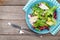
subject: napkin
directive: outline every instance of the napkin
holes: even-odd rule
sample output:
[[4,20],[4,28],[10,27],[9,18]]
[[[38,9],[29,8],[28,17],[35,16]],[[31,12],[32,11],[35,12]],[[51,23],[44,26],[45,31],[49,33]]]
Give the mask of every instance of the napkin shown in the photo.
[[34,0],[29,0],[27,4],[26,4],[23,9],[26,13],[28,10],[31,6],[36,0],[32,1]]
[[52,35],[56,35],[59,31],[60,27],[60,23],[51,33]]

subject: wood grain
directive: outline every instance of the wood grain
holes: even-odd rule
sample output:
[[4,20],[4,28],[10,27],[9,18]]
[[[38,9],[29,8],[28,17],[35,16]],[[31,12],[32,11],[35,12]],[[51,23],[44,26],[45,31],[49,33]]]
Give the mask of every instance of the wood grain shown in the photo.
[[[1,24],[0,22],[0,34],[17,34],[19,30],[13,27],[8,25],[8,22],[10,22],[14,24],[16,24],[22,27],[23,28],[27,28],[25,21],[26,20],[0,20]],[[16,30],[15,31],[15,29],[16,29]]]
[[[1,24],[0,22],[0,35],[6,34],[10,34],[14,35],[14,34],[18,35],[19,33],[19,29],[13,27],[8,25],[8,22],[10,22],[14,24],[18,25],[22,27],[22,29],[26,29],[24,30],[25,34],[23,35],[33,35],[31,34],[35,35],[34,34],[32,31],[31,33],[27,26],[25,20],[0,20]],[[26,30],[27,30],[27,31],[26,32]]]
[[22,36],[0,36],[0,40],[22,40]]
[[23,36],[23,39],[25,40],[29,40],[27,39],[32,40],[60,40],[60,37],[55,37],[57,36],[52,37],[54,36],[49,36],[37,37],[27,36]]
[[[25,21],[25,14],[22,9],[24,7],[22,6],[0,6],[0,20],[1,24],[0,22],[1,28],[0,32],[1,30],[0,34],[18,34],[14,32],[18,32],[18,30],[16,31],[14,31],[12,27],[11,29],[7,23],[10,22],[15,23],[25,28],[25,27],[28,28]],[[5,9],[6,9],[6,10],[5,11]]]
[[3,0],[3,4],[2,2],[0,5],[12,6],[12,5],[16,6],[19,5],[17,6],[21,5],[24,5],[29,1],[27,0]]
[[60,40],[60,37],[59,37],[53,36],[55,37],[51,36],[45,36],[41,37],[33,36],[35,37],[31,36],[0,36],[0,40]]
[[[15,6],[24,5],[29,1],[27,0],[2,0],[4,1],[0,2],[0,5],[7,6]],[[59,2],[60,4],[60,0],[56,0]]]
[[0,6],[0,19],[25,19],[25,14],[23,10],[23,6]]

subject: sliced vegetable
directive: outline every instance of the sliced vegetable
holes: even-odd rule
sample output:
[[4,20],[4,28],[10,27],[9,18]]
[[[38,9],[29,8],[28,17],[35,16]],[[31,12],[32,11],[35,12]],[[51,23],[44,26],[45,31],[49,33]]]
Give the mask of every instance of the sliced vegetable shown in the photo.
[[51,21],[47,21],[46,23],[51,26],[51,25],[55,24]]
[[35,29],[39,31],[40,30],[45,30],[45,29],[49,30],[50,26],[55,25],[56,24],[56,20],[57,16],[55,15],[57,15],[56,11],[57,7],[56,6],[52,6],[52,7],[48,5],[50,4],[43,2],[39,3],[41,4],[35,4],[32,8],[32,14],[31,14],[27,16],[31,18],[29,18],[31,24],[33,27]]
[[30,22],[33,23],[37,21],[38,17],[36,16],[30,18]]
[[55,10],[54,15],[53,13],[55,20],[57,17],[57,12]]
[[38,31],[40,31],[40,29],[38,28],[34,28]]
[[49,30],[48,26],[42,26],[41,25],[40,30],[44,30],[45,29]]
[[39,7],[42,9],[46,9],[44,10],[49,9],[44,3],[40,3]]

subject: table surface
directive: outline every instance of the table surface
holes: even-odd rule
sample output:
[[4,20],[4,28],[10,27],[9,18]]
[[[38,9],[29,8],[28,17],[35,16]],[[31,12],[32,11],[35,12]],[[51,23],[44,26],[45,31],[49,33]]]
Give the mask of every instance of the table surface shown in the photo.
[[[29,0],[2,0],[0,3],[0,40],[60,40],[60,31],[57,35],[53,36],[50,34],[42,35],[38,35],[34,33],[29,30],[27,25],[25,21],[25,13],[22,9],[24,6],[28,1]],[[18,33],[19,29],[14,28],[11,26],[10,26],[6,23],[10,22],[18,25],[21,26],[21,27],[26,29],[27,30],[29,31],[23,31],[26,33],[22,35],[20,33],[19,35],[19,31]],[[59,0],[58,1],[60,2]]]

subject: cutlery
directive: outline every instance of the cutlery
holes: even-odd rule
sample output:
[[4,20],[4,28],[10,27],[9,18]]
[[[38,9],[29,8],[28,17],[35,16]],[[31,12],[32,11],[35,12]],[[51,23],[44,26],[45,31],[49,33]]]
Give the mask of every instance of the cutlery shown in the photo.
[[8,21],[8,25],[13,26],[11,27],[18,28],[19,29],[19,33],[21,34],[25,34],[24,33],[22,29],[21,26],[16,25],[9,22]]
[[35,34],[24,34],[24,31],[23,30],[34,33],[32,31],[25,28],[22,29],[22,27],[12,23],[8,22],[8,25],[13,27],[19,29],[19,33],[21,34],[33,36],[40,37],[42,38],[43,36],[39,34],[33,33]]

